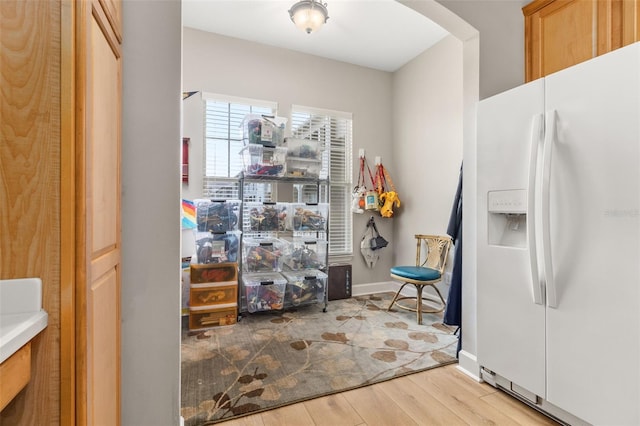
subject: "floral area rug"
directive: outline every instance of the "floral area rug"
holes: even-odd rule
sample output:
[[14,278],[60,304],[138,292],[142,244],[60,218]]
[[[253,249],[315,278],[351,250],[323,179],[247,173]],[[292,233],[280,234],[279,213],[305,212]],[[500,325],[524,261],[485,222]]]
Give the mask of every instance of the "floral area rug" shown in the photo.
[[182,329],[182,378],[181,413],[187,426],[204,425],[304,400],[351,389],[454,362],[457,343],[453,328],[442,324],[442,314],[424,314],[422,326],[416,323],[415,313],[395,308],[386,312],[393,294],[386,293],[329,302],[327,312],[322,311],[323,305],[312,305],[293,311],[245,316],[237,324],[198,332]]

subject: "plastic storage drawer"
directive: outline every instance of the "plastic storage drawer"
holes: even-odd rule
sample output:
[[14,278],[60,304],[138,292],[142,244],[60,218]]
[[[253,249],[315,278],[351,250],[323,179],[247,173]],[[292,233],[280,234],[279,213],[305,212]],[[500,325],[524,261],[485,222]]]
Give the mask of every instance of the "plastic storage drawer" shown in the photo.
[[237,282],[223,282],[214,284],[209,283],[199,284],[192,284],[190,290],[190,307],[198,307],[233,303],[237,303],[238,289],[237,291],[238,286]]
[[248,272],[276,272],[282,270],[282,261],[288,250],[288,242],[277,238],[244,238],[243,243],[243,253],[242,270]]
[[241,200],[221,200],[197,199],[193,201],[196,208],[196,216],[197,230],[201,232],[222,232],[238,230],[239,222]]
[[310,238],[294,238],[290,244],[289,248],[283,260],[283,269],[289,269],[294,271],[308,269],[324,269],[326,266],[328,241]]
[[190,265],[190,281],[192,284],[223,282],[237,281],[238,264],[234,262],[230,263],[208,264],[194,264]]
[[327,283],[328,276],[323,272],[316,270],[303,270],[305,271],[283,272],[283,274],[287,280],[285,296],[285,307],[296,306],[313,303],[318,303],[323,301]]
[[189,317],[189,330],[196,330],[205,329],[218,326],[231,325],[237,323],[237,303],[222,305],[213,307],[209,306],[205,307],[195,307],[190,308]]
[[262,311],[279,310],[284,308],[284,298],[287,281],[280,273],[245,273],[242,277],[246,298],[247,308],[248,312],[252,313]]

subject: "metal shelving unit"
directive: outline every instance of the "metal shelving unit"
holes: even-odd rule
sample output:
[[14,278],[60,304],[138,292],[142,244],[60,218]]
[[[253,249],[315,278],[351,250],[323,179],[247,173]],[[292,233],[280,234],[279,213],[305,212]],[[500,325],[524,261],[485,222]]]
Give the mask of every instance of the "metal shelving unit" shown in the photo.
[[[247,301],[245,284],[241,276],[246,273],[244,263],[244,242],[248,239],[284,239],[288,241],[297,241],[306,238],[328,242],[329,232],[328,223],[329,217],[328,200],[329,180],[325,179],[248,175],[242,173],[239,178],[239,197],[242,202],[240,225],[242,231],[239,257],[240,261],[239,298],[239,313],[252,312]],[[281,226],[279,220],[277,227],[270,223],[263,229],[256,225],[256,218],[252,216],[251,209],[260,204],[272,207],[269,211],[270,217],[274,214],[282,214],[283,203],[287,203],[287,207],[297,204],[308,206],[326,205],[324,229],[300,230],[292,229],[291,222],[293,218],[287,217],[287,226]],[[328,304],[328,279],[324,279],[323,286],[323,311],[326,312]],[[321,273],[328,274],[328,246],[323,253],[324,257],[321,268],[317,268]],[[311,299],[292,306],[284,303],[282,309],[287,309],[292,307],[305,306],[318,303],[318,299]],[[294,272],[305,271],[302,269]]]

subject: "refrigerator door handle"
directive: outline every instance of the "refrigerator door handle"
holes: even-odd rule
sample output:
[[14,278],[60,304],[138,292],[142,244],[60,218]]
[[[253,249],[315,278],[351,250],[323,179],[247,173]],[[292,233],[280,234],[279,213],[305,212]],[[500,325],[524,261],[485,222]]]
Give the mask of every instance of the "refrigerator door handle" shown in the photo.
[[542,246],[545,281],[546,281],[546,289],[547,305],[552,308],[557,308],[557,297],[553,271],[551,247],[550,226],[550,189],[552,150],[557,138],[557,113],[554,109],[546,112],[546,121],[543,154],[542,177],[542,194],[541,198],[542,222]]
[[532,284],[532,292],[534,304],[543,305],[542,286],[539,276],[539,271],[536,244],[536,228],[535,219],[536,197],[536,176],[539,146],[542,139],[542,134],[543,114],[538,114],[533,117],[530,141],[531,145],[530,150],[528,177],[527,206],[527,237],[530,261]]

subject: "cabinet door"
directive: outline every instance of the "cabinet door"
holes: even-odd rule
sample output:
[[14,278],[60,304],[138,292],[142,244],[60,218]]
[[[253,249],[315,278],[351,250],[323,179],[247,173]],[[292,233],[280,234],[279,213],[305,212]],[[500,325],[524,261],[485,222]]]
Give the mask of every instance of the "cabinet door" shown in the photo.
[[77,423],[90,425],[103,424],[118,425],[120,421],[120,353],[121,197],[120,157],[121,133],[121,54],[119,42],[100,1],[78,2],[79,46],[77,60],[79,64],[77,107],[77,123],[78,127],[76,144],[78,163],[76,176],[77,198],[77,304],[77,344],[76,355],[77,389]]
[[525,80],[528,82],[640,40],[640,0],[536,0],[522,8],[525,19]]
[[544,7],[534,10],[541,5],[540,0],[532,3],[523,9],[525,16],[525,63],[526,81],[531,81],[562,69],[589,59],[596,55],[596,47],[594,41],[597,37],[595,24],[597,11],[595,0],[556,0],[551,2],[545,1]]

